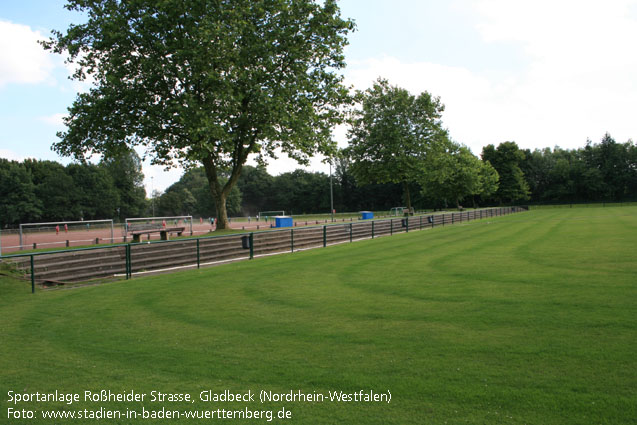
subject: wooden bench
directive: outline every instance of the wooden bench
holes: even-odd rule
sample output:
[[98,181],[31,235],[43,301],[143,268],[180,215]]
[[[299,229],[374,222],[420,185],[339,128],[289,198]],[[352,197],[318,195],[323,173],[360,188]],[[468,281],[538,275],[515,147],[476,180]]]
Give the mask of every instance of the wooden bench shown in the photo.
[[135,228],[135,230],[131,230],[130,232],[133,237],[133,242],[136,243],[141,242],[141,235],[148,235],[158,233],[160,234],[160,240],[168,240],[168,235],[171,233],[177,233],[177,236],[181,236],[185,229],[185,227],[166,227],[150,225],[146,225],[144,226],[140,226]]

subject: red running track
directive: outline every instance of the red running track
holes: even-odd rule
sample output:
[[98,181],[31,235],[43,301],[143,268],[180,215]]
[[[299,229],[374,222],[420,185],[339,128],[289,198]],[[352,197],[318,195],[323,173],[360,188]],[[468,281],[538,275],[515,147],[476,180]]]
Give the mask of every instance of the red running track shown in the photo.
[[[54,231],[48,232],[23,232],[22,250],[28,250],[36,248],[54,248],[63,249],[67,247],[67,240],[69,247],[75,247],[95,244],[97,238],[100,244],[120,243],[124,242],[124,233],[122,227],[118,226],[113,230],[113,240],[111,241],[111,229],[71,230],[66,232],[62,229],[58,233]],[[21,250],[20,246],[19,234],[3,232],[1,236],[1,250],[2,254],[16,253]],[[269,224],[264,221],[258,222],[252,221],[250,222],[231,222],[230,227],[234,229],[256,230],[269,228]],[[193,236],[203,236],[215,230],[215,226],[205,221],[201,223],[194,222],[193,227]],[[186,230],[183,235],[189,236],[189,225],[180,224],[179,227],[184,226]],[[160,240],[160,234],[151,235],[150,240]],[[131,241],[132,237],[129,232],[127,236],[127,241]],[[148,240],[144,234],[143,240]]]

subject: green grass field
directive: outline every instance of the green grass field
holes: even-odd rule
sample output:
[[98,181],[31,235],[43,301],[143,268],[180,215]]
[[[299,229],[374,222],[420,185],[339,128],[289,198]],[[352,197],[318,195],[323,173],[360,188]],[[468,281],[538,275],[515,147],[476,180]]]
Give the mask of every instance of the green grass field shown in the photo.
[[[546,209],[326,248],[258,259],[206,269],[73,289],[40,291],[32,296],[28,283],[0,277],[0,423],[51,424],[206,423],[215,420],[168,419],[8,419],[9,408],[34,410],[37,418],[46,410],[95,411],[102,408],[121,412],[149,410],[274,410],[274,423],[309,424],[637,424],[637,207],[598,208]],[[287,401],[260,403],[257,396],[262,389],[278,393],[391,392],[391,402]],[[84,390],[146,393],[145,402],[84,402]],[[14,393],[55,392],[78,393],[79,402],[9,402]],[[203,390],[257,393],[255,402],[215,403],[198,401]],[[150,402],[151,391],[191,394],[197,402]],[[224,419],[225,423],[267,423],[267,419]],[[275,417],[283,407],[293,416],[280,420]]]

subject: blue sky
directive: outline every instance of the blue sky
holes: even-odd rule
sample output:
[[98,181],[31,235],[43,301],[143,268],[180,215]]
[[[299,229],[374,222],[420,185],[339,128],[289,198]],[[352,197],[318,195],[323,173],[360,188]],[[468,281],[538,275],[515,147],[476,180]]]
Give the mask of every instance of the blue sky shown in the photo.
[[[365,90],[379,76],[416,94],[425,90],[440,97],[446,106],[443,121],[453,139],[468,146],[478,155],[485,144],[514,140],[523,148],[561,147],[576,148],[584,145],[588,138],[598,142],[607,131],[620,142],[636,137],[637,81],[634,77],[637,61],[637,0],[546,0],[524,1],[496,0],[340,0],[342,15],[356,20],[357,31],[352,34],[346,52],[348,67],[345,72],[346,83]],[[0,145],[0,157],[22,160],[27,157],[56,160],[67,163],[70,159],[58,157],[50,148],[62,126],[61,119],[83,85],[68,80],[69,71],[61,57],[43,51],[35,41],[49,36],[52,29],[63,30],[82,17],[63,8],[63,0],[25,0],[0,2]],[[179,178],[181,170],[164,171],[145,163],[146,187],[162,190]],[[294,169],[298,166],[289,158],[270,162],[269,171],[274,174]],[[340,145],[346,145],[345,128],[337,128],[334,133]],[[328,167],[317,158],[309,168],[327,172]]]

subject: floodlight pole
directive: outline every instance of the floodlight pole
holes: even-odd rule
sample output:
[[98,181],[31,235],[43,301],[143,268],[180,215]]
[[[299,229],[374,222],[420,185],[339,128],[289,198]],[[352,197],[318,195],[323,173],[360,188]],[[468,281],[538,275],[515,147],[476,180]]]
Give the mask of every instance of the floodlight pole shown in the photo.
[[330,193],[331,217],[331,221],[334,222],[334,212],[333,199],[332,170],[332,165],[331,158],[329,163],[330,167]]

